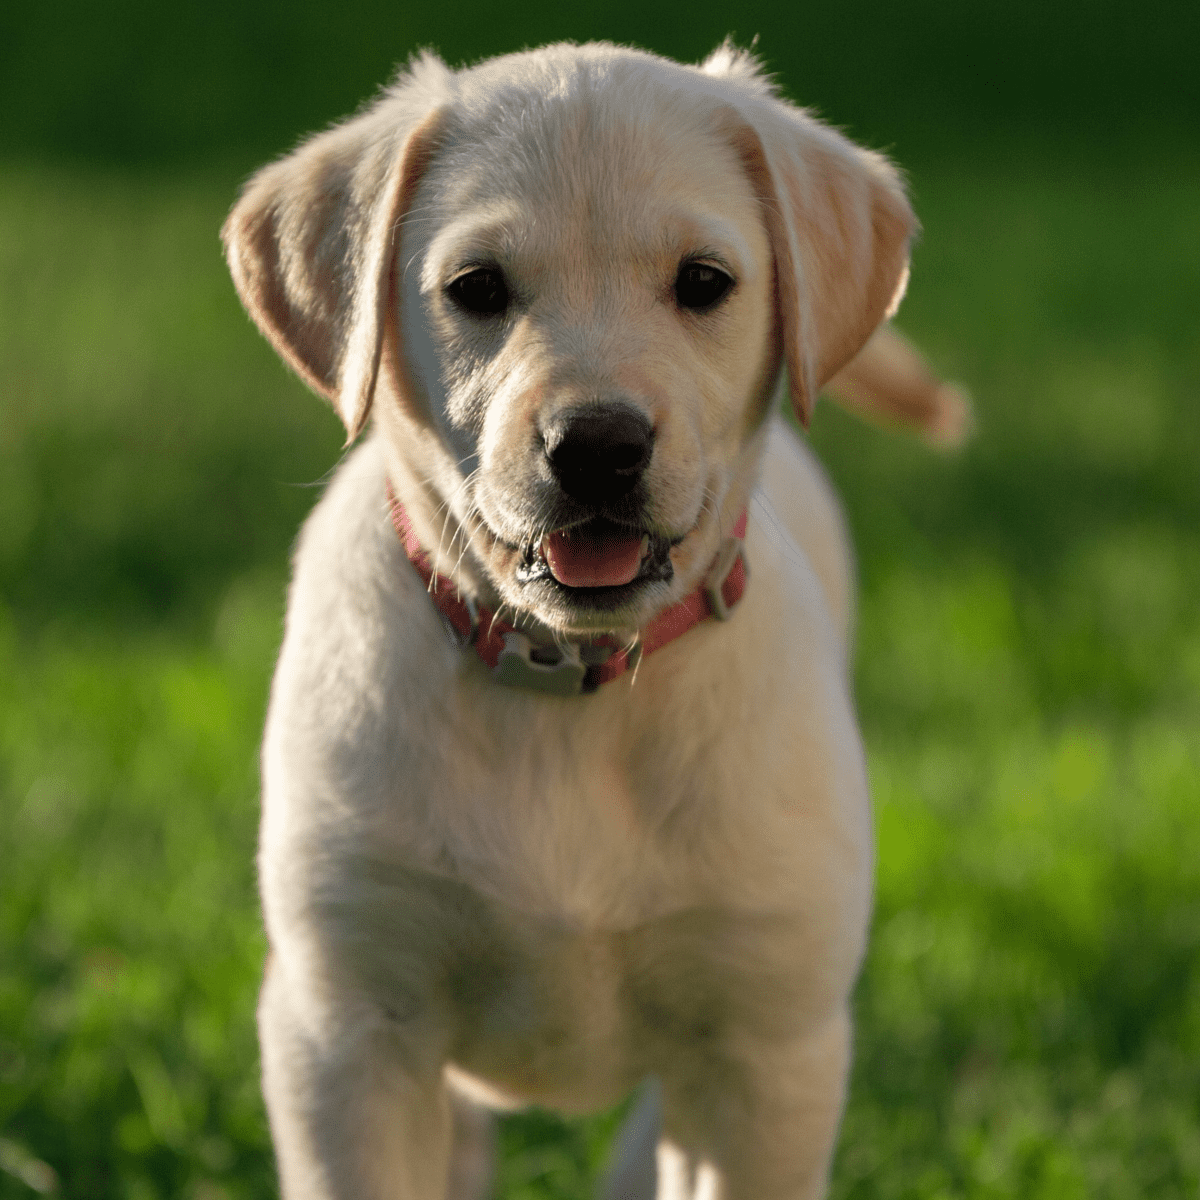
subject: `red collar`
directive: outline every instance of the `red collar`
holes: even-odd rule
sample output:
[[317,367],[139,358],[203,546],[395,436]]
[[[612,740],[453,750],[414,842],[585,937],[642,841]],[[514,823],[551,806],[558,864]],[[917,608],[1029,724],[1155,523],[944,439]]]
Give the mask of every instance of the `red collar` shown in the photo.
[[743,596],[749,574],[743,548],[748,513],[743,509],[730,537],[726,538],[702,584],[674,605],[656,616],[641,630],[635,646],[630,650],[609,634],[580,645],[540,644],[468,597],[464,599],[451,579],[433,571],[429,553],[421,546],[407,513],[388,485],[387,495],[393,523],[411,563],[424,581],[432,601],[460,647],[471,646],[501,684],[563,695],[584,694],[634,668],[641,658],[671,642],[710,617],[725,621]]

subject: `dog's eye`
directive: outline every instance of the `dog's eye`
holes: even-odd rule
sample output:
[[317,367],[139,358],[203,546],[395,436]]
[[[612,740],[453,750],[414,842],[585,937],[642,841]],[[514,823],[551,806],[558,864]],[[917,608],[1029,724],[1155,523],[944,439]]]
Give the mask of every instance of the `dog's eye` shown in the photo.
[[705,263],[692,261],[682,264],[675,282],[675,294],[678,305],[682,308],[701,311],[713,307],[722,299],[733,285],[733,279],[723,271]]
[[481,267],[468,272],[454,279],[448,286],[447,290],[457,305],[466,311],[478,315],[498,315],[508,308],[510,297],[503,275],[497,268]]

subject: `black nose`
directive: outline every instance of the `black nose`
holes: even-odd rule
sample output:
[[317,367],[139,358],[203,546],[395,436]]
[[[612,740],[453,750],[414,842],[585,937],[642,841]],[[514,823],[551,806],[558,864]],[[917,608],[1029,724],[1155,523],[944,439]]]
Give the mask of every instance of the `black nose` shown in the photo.
[[571,408],[556,414],[543,430],[546,459],[563,492],[584,503],[599,504],[622,498],[636,486],[649,463],[652,454],[654,431],[646,415],[629,405],[610,403]]

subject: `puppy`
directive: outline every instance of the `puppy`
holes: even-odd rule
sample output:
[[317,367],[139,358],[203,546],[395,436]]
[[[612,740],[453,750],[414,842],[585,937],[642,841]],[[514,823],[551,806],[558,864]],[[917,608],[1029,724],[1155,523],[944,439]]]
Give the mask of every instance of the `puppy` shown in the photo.
[[[452,72],[432,55],[419,56],[373,106],[264,169],[249,182],[222,231],[234,280],[249,313],[291,368],[336,407],[352,442],[374,421],[304,526],[264,741],[260,882],[271,951],[259,1006],[264,1089],[286,1198],[462,1200],[487,1194],[482,1108],[533,1103],[577,1113],[611,1105],[650,1078],[606,1185],[609,1196],[793,1200],[823,1195],[844,1095],[851,1034],[847,1003],[863,951],[871,897],[872,833],[863,758],[846,672],[853,578],[839,506],[812,455],[773,414],[782,380],[799,420],[893,310],[904,287],[914,219],[896,170],[781,99],[750,57],[726,44],[698,68],[609,45],[558,45]],[[883,331],[841,381],[851,404],[947,438],[962,409],[893,333]]]

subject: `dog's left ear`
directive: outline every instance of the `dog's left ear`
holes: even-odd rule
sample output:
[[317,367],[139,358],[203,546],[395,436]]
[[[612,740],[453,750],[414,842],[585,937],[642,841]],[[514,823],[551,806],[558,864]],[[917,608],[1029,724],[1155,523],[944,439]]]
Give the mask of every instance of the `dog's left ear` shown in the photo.
[[799,419],[807,427],[820,388],[858,352],[878,325],[893,313],[903,295],[908,273],[909,243],[918,226],[898,171],[882,156],[863,149],[773,94],[768,83],[743,68],[723,72],[715,54],[705,68],[709,74],[731,74],[730,88],[740,94],[717,115],[722,131],[734,146],[759,197],[775,261],[777,301],[792,404]]
[[441,121],[436,108],[412,121],[401,94],[386,98],[371,111],[308,141],[292,154],[260,171],[247,185],[222,229],[230,270],[243,305],[276,350],[310,387],[330,401],[344,422],[349,443],[361,432],[368,418],[378,374],[388,306],[394,299],[393,262],[400,224],[433,151]]

